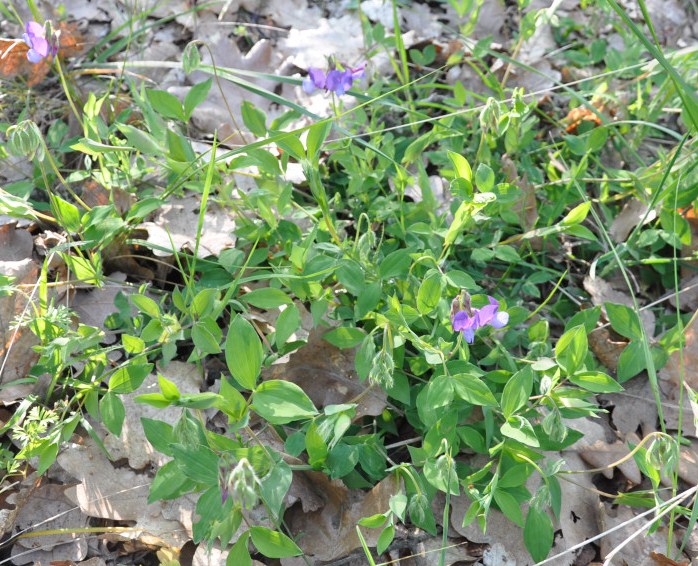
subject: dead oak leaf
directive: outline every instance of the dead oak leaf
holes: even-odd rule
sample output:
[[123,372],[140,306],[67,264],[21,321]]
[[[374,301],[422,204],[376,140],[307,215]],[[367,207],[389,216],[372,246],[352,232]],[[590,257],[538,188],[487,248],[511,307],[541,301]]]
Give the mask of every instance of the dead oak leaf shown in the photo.
[[292,354],[286,364],[275,364],[263,373],[264,379],[280,379],[292,382],[301,387],[319,409],[334,404],[357,403],[357,418],[366,415],[375,416],[381,414],[386,405],[387,397],[382,389],[369,386],[359,380],[354,367],[354,350],[340,349],[323,340],[323,331],[316,328],[311,331],[306,345]]
[[[594,468],[598,469],[606,477],[610,479],[613,477],[614,468],[616,465],[629,481],[636,485],[641,483],[642,477],[639,469],[633,458],[626,459],[630,452],[630,450],[626,444],[620,441],[612,443],[608,443],[602,440],[597,440],[590,444],[580,445],[577,450],[582,459]],[[639,439],[634,435],[630,435],[635,437],[632,444],[639,444]]]

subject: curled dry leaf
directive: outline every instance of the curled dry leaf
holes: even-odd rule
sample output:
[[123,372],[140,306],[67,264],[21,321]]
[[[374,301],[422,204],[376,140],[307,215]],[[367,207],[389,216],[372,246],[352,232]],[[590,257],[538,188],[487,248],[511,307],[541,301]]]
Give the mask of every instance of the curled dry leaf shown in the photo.
[[[332,561],[344,556],[361,547],[356,531],[356,524],[362,518],[385,512],[389,507],[389,498],[400,492],[399,482],[391,475],[377,484],[368,492],[346,488],[339,480],[332,481],[324,474],[312,472],[316,490],[326,503],[321,509],[306,514],[299,505],[288,510],[285,517],[291,531],[295,535],[305,534],[295,539],[306,555],[317,561]],[[380,533],[380,529],[361,529],[368,546],[375,546]]]

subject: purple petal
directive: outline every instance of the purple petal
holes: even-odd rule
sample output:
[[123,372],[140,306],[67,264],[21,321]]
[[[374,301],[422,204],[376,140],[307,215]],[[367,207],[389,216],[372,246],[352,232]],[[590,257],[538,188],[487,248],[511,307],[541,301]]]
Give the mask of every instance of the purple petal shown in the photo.
[[309,94],[313,93],[316,89],[316,87],[311,77],[307,76],[303,79],[302,83],[302,87],[304,91],[308,94]]
[[29,49],[27,52],[27,57],[30,62],[36,64],[40,62],[44,59],[44,56],[42,55],[34,49]]
[[502,311],[503,312],[498,312],[494,318],[490,323],[491,326],[495,328],[501,328],[507,325],[509,320],[509,313]]
[[467,328],[462,331],[463,336],[465,340],[468,344],[472,344],[474,341],[474,336],[475,336],[473,328]]
[[36,52],[43,58],[48,56],[50,52],[51,48],[48,42],[45,38],[41,37],[36,37],[32,39],[31,48]]
[[474,326],[475,322],[475,318],[468,316],[467,311],[460,311],[456,313],[452,319],[452,326],[454,331],[464,331]]
[[308,70],[308,76],[312,82],[315,87],[319,89],[326,88],[326,82],[327,78],[325,74],[322,70],[318,68],[310,67]]
[[498,305],[494,305],[490,304],[483,307],[481,309],[477,309],[478,315],[478,320],[479,326],[484,326],[490,323],[497,313]]
[[327,73],[325,86],[326,90],[335,92],[339,95],[343,94],[342,78],[343,72],[335,69]]
[[360,65],[356,67],[351,69],[351,75],[353,80],[357,80],[364,77],[365,75],[365,68],[366,64],[365,62]]
[[38,37],[45,37],[45,31],[44,27],[35,21],[30,21],[26,23],[25,27],[27,35],[31,38]]

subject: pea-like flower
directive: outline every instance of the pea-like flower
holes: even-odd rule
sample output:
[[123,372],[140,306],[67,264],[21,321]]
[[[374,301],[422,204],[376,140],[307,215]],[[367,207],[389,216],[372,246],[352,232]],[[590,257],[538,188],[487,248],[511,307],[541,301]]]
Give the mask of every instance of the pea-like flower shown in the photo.
[[58,51],[59,35],[56,31],[50,33],[50,38],[45,37],[48,29],[35,21],[28,21],[25,26],[25,32],[22,38],[29,48],[27,55],[29,61],[36,64],[50,56],[55,57]]
[[499,301],[488,295],[489,304],[478,309],[470,307],[470,298],[466,293],[465,300],[457,298],[453,300],[451,318],[453,330],[462,332],[463,336],[467,343],[472,344],[474,340],[475,330],[488,325],[494,328],[502,328],[509,322],[509,314],[504,311],[499,311]]
[[326,73],[319,68],[311,67],[308,70],[308,74],[302,83],[303,88],[306,93],[310,94],[319,88],[329,92],[335,92],[339,97],[352,87],[354,81],[359,79],[364,76],[365,63],[353,68],[348,68],[341,70],[334,67]]

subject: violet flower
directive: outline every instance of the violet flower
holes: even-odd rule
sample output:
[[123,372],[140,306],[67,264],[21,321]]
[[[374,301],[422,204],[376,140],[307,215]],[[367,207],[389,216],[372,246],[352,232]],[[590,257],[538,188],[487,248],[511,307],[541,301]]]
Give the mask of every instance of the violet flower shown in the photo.
[[365,62],[357,67],[343,70],[334,68],[325,73],[320,68],[310,67],[307,74],[302,83],[303,90],[309,94],[313,93],[316,89],[323,89],[329,92],[333,92],[339,96],[341,96],[352,87],[354,81],[364,77]]
[[50,40],[46,38],[46,28],[35,21],[28,21],[25,26],[26,31],[23,35],[23,39],[29,48],[27,55],[29,61],[36,64],[51,56],[55,57],[58,51],[58,33],[55,32],[51,33]]
[[[460,298],[454,299],[451,318],[452,322],[453,330],[462,332],[463,336],[467,343],[472,344],[474,340],[475,330],[488,325],[494,328],[502,328],[509,322],[509,314],[504,311],[499,312],[499,301],[488,295],[489,304],[479,309],[470,307],[470,297],[466,295],[465,306]],[[457,309],[464,306],[461,310]]]

